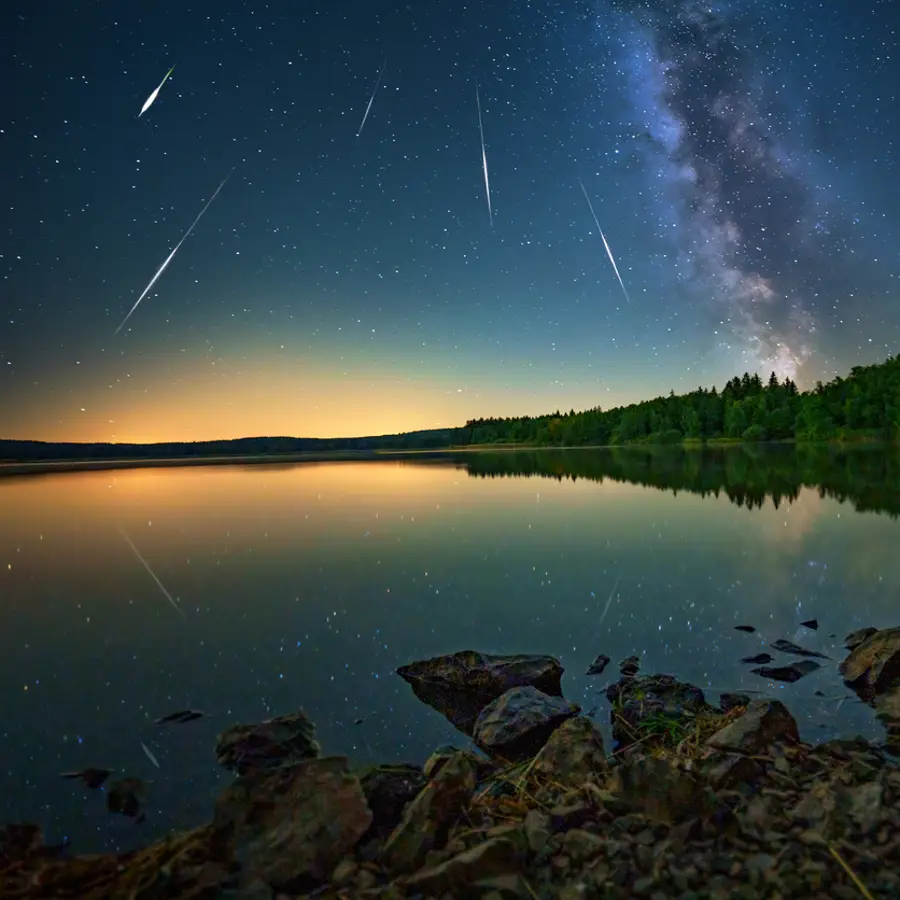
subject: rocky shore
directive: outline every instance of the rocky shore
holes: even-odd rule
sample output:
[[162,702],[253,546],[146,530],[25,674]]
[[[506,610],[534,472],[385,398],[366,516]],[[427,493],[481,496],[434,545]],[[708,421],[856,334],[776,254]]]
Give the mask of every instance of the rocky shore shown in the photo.
[[[900,751],[900,628],[856,632],[845,641],[850,653],[839,667],[845,682],[885,724],[885,743],[877,746],[855,738],[812,746],[800,741],[796,722],[781,701],[730,694],[711,705],[700,689],[668,675],[639,676],[634,658],[622,662],[620,679],[606,689],[615,746],[608,749],[594,721],[561,695],[562,665],[550,656],[495,656],[469,651],[414,663],[397,670],[418,698],[442,714],[467,738],[467,749],[439,748],[423,766],[385,765],[354,773],[344,757],[322,757],[312,724],[302,711],[255,725],[238,725],[219,736],[216,760],[237,775],[218,799],[210,823],[128,854],[80,857],[44,844],[39,828],[24,823],[0,829],[0,895],[4,900],[84,898],[90,900],[321,898],[325,900],[552,900],[615,900],[634,897],[655,900],[833,898],[900,898],[900,767],[891,754]],[[116,811],[137,816],[137,797]]]

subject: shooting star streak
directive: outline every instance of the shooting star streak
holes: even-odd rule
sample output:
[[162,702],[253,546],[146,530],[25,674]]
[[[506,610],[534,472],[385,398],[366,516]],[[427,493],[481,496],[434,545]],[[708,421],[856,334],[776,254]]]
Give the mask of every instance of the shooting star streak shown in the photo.
[[605,619],[616,592],[616,590],[620,581],[622,573],[620,572],[617,576],[607,601],[600,619],[596,627],[599,629]]
[[218,187],[196,218],[190,227],[157,271],[138,299],[114,333],[114,336],[118,334],[141,302],[151,290],[158,279],[163,273],[181,246],[193,230],[210,205],[221,190],[234,170],[232,169]]
[[483,169],[489,218],[491,227],[493,226],[492,211],[488,171],[482,117],[482,112],[480,102],[480,98],[477,81],[475,85],[476,95],[476,101],[478,112],[479,131],[481,144]]
[[155,101],[162,87],[168,79],[174,70],[175,66],[173,66],[166,74],[157,88],[153,91],[145,102],[139,114],[138,118],[140,118],[150,107]]
[[164,586],[160,581],[146,560],[140,553],[134,544],[122,528],[118,529],[134,553],[150,575],[164,595],[170,603],[182,617],[187,619],[183,611]]
[[386,59],[380,71],[380,72],[367,106],[358,131],[356,137],[359,138],[366,122],[374,101],[375,96],[382,80],[387,65],[387,61]]
[[630,298],[627,291],[610,248],[600,225],[592,204],[581,179],[579,177],[579,183],[583,192],[593,218],[597,227],[608,256],[624,294],[626,301],[630,303]]

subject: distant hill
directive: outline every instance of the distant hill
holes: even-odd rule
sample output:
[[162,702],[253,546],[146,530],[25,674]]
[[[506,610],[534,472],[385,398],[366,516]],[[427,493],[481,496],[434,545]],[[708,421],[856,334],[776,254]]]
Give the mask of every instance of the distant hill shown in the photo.
[[49,443],[33,441],[0,440],[0,462],[10,463],[280,456],[309,453],[444,449],[469,445],[586,446],[722,441],[753,442],[772,440],[822,441],[893,440],[900,438],[900,355],[875,365],[854,367],[847,378],[840,377],[802,393],[790,379],[780,382],[773,371],[767,382],[746,373],[729,381],[721,391],[701,387],[689,394],[663,396],[627,406],[547,415],[469,420],[464,427],[365,437],[325,439],[282,437],[258,437],[216,441],[142,444],[84,443]]
[[314,452],[437,449],[450,448],[464,433],[458,429],[433,429],[400,434],[352,438],[325,439],[282,437],[257,437],[229,440],[194,442],[172,442],[145,444],[103,443],[57,443],[15,440],[0,440],[0,462],[16,462],[20,463],[56,461],[176,459],[286,455]]

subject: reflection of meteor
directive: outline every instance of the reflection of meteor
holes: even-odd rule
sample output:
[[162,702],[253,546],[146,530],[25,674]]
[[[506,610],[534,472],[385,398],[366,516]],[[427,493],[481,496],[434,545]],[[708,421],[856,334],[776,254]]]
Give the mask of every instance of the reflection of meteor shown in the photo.
[[118,334],[124,326],[132,314],[140,303],[153,287],[153,286],[165,270],[181,246],[193,230],[209,206],[216,197],[230,176],[230,172],[220,184],[185,234],[166,259],[153,277],[114,334]]
[[586,199],[591,213],[597,227],[608,256],[621,287],[626,300],[630,303],[630,298],[626,289],[607,241],[600,225],[589,197],[581,180],[579,177],[579,183]]
[[140,112],[138,118],[145,113],[155,101],[162,87],[174,70],[174,65],[166,74],[159,85],[151,94],[145,102]]
[[143,565],[167,599],[180,615],[185,618],[184,612],[172,597],[153,571],[148,563],[140,553],[126,533],[120,528],[120,532],[134,553]]
[[386,59],[380,71],[380,72],[367,106],[359,129],[357,133],[357,138],[360,136],[373,104],[374,99],[381,82],[387,63]]
[[478,112],[479,129],[481,145],[484,177],[490,224],[493,225],[488,172],[482,118],[482,114],[478,87],[476,81],[476,101]]

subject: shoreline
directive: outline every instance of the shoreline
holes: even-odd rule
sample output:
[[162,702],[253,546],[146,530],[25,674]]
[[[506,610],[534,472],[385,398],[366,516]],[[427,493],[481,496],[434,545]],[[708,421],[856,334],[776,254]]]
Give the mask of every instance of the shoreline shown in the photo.
[[[322,756],[313,725],[302,710],[257,724],[231,726],[217,738],[215,760],[237,776],[216,800],[209,824],[164,838],[132,853],[69,857],[67,847],[45,847],[39,827],[25,823],[0,829],[0,895],[11,900],[147,900],[166,897],[302,900],[653,900],[886,900],[900,896],[900,765],[882,747],[860,739],[828,741],[815,746],[800,741],[796,722],[780,700],[725,693],[714,706],[699,688],[668,675],[638,675],[636,656],[620,662],[620,678],[605,689],[616,748],[609,752],[594,720],[561,694],[562,665],[551,656],[500,656],[465,651],[403,665],[396,671],[419,699],[452,723],[470,748],[439,747],[422,767],[395,762],[354,772],[344,756]],[[873,707],[887,728],[887,746],[900,750],[900,629],[869,629],[847,636],[848,656],[839,667],[845,684]],[[141,821],[149,784],[102,769],[65,773],[105,796],[109,812]],[[203,713],[185,709],[156,722],[161,729]],[[588,673],[600,675],[610,659],[601,655]]]
[[708,441],[686,441],[668,444],[570,445],[484,444],[453,446],[434,448],[304,451],[286,454],[266,454],[108,459],[72,459],[0,462],[0,477],[37,475],[54,473],[152,468],[179,468],[209,466],[285,465],[312,462],[339,462],[401,459],[428,456],[450,456],[456,454],[533,452],[540,451],[639,450],[698,450],[706,448],[724,449],[747,447],[764,448],[772,446],[863,448],[871,450],[880,447],[891,448],[890,443],[869,440],[847,441],[797,442],[793,439],[759,442],[724,439],[715,439]]

